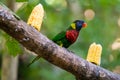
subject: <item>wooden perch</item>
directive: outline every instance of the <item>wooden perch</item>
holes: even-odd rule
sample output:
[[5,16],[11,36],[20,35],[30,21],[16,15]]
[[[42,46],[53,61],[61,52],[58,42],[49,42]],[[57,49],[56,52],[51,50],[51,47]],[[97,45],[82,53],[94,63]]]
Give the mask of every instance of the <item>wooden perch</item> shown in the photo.
[[14,38],[21,44],[26,48],[30,50],[31,51],[35,52],[36,54],[41,55],[44,59],[53,64],[71,73],[76,76],[77,80],[120,80],[120,75],[113,73],[107,70],[93,64],[77,56],[73,53],[64,48],[60,47],[54,43],[50,40],[35,29],[26,24],[24,21],[20,20],[13,15],[13,13],[6,9],[1,6],[0,7],[0,29],[4,30],[7,33]]

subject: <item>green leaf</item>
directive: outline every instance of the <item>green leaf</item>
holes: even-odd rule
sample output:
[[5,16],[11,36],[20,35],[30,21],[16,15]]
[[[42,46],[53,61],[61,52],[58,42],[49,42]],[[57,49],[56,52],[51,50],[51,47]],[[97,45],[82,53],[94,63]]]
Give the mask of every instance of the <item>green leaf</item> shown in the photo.
[[7,46],[8,53],[14,56],[16,56],[16,55],[21,53],[22,51],[20,44],[14,39],[10,37],[8,37],[8,40],[6,42],[6,48]]
[[16,0],[16,2],[27,2],[29,0]]
[[20,17],[22,20],[27,21],[28,18],[31,12],[32,11],[31,6],[28,5],[28,3],[24,3],[22,6],[22,7],[19,8],[16,13],[19,17],[20,15]]

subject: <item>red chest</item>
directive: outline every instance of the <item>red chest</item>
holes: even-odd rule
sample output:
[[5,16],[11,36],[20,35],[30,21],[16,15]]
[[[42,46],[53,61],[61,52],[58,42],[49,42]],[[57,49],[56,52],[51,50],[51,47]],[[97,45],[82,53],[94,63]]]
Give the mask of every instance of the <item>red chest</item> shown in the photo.
[[79,32],[75,30],[69,30],[66,32],[66,36],[67,40],[71,42],[72,43],[74,43],[76,40],[79,34]]

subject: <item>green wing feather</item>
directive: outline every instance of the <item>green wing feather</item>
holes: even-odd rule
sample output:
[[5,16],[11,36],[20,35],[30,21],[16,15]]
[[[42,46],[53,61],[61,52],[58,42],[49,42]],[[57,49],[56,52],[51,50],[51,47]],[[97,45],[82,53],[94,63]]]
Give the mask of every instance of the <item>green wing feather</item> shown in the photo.
[[66,38],[66,33],[67,32],[63,31],[62,32],[55,36],[52,40],[57,44],[62,47],[68,48],[71,44]]
[[58,34],[52,39],[54,42],[62,40],[64,38],[65,38],[66,33],[67,32],[63,31],[62,32]]

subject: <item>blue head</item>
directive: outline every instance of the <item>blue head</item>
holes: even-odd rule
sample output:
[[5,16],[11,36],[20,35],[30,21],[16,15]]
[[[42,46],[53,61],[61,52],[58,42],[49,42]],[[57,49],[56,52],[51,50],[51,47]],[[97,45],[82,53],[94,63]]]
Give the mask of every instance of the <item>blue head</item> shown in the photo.
[[87,24],[82,20],[75,20],[71,25],[72,29],[77,29],[75,30],[80,31],[81,29],[82,28],[87,26]]

